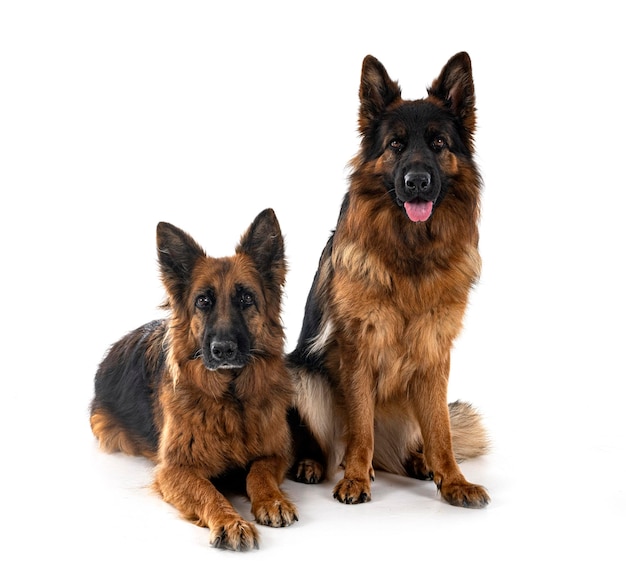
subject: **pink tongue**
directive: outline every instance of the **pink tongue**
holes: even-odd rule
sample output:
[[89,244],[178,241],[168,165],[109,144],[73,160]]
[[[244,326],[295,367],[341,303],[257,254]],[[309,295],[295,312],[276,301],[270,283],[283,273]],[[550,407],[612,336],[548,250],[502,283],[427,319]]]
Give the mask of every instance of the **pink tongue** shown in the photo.
[[420,201],[416,202],[405,202],[404,207],[409,219],[414,222],[424,222],[429,218],[432,212],[433,205],[433,201]]

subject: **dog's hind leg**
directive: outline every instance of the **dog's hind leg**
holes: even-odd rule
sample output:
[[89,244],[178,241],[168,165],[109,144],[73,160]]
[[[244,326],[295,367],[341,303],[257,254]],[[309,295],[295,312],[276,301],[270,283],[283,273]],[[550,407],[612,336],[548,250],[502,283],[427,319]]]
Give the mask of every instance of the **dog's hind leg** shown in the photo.
[[300,483],[315,484],[321,482],[325,476],[325,470],[326,458],[316,438],[311,432],[300,416],[299,412],[295,409],[291,409],[289,413],[289,422],[292,434],[293,441],[296,459],[292,467],[291,473],[291,477]]
[[408,476],[420,480],[433,480],[433,474],[428,465],[424,453],[418,449],[415,450],[410,452],[408,457],[404,465],[405,470]]
[[312,484],[320,482],[335,471],[338,463],[337,440],[336,434],[337,428],[332,395],[328,381],[319,373],[302,368],[291,367],[291,372],[296,389],[295,408],[290,411],[289,420],[293,438],[296,458],[292,471],[293,477],[299,482]]
[[121,425],[117,418],[102,408],[94,408],[90,417],[90,423],[92,431],[98,440],[101,449],[109,453],[122,452],[129,455],[143,456],[155,461],[156,455],[156,451],[147,443],[143,437],[135,435]]

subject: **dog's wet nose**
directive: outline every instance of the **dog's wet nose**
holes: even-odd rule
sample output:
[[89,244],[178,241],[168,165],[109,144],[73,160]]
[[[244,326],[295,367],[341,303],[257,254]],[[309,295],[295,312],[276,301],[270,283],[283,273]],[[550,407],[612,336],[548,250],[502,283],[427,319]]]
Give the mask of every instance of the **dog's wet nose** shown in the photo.
[[214,341],[211,344],[211,354],[214,359],[221,362],[226,362],[234,360],[238,350],[237,345],[234,341],[226,340]]
[[422,172],[410,172],[405,175],[405,188],[408,193],[415,195],[422,194],[426,194],[430,192],[432,188],[432,181],[430,173],[424,171]]

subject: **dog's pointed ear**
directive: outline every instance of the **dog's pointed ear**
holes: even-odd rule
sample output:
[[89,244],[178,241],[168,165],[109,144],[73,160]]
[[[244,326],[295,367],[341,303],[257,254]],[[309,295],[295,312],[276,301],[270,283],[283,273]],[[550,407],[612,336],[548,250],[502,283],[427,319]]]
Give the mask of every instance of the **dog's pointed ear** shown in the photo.
[[284,242],[279,223],[273,210],[267,209],[258,215],[242,237],[236,251],[250,256],[257,268],[261,273],[266,283],[278,288],[284,284],[286,275],[286,261],[284,247]]
[[368,134],[374,121],[380,119],[381,115],[390,104],[401,98],[401,89],[398,83],[391,80],[385,68],[375,57],[368,55],[363,60],[359,95],[360,99],[359,132],[364,136]]
[[460,52],[451,58],[443,68],[438,78],[433,81],[432,85],[428,90],[428,94],[437,98],[457,116],[462,120],[464,126],[471,134],[475,129],[476,120],[474,87],[471,62],[469,55],[464,52]]
[[158,258],[162,281],[170,297],[177,303],[181,303],[190,284],[194,267],[198,259],[205,256],[203,249],[198,245],[192,237],[180,229],[166,222],[160,222],[157,226],[157,242]]

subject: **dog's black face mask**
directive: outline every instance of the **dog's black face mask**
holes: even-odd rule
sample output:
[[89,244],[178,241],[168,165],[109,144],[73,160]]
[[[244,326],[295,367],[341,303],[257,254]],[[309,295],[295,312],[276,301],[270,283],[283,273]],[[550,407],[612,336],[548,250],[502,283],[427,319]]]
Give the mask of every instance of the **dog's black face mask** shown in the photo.
[[427,98],[409,101],[402,99],[399,84],[390,79],[384,67],[373,57],[366,57],[363,67],[360,95],[361,100],[359,127],[363,139],[362,148],[366,161],[375,163],[375,168],[395,204],[402,208],[412,222],[425,222],[442,202],[458,170],[459,157],[469,162],[473,146],[472,137],[475,123],[473,83],[468,55],[460,54],[451,59],[429,89]]
[[381,129],[380,146],[384,149],[380,165],[384,168],[383,177],[389,193],[396,204],[404,209],[408,218],[414,222],[424,222],[428,220],[434,209],[443,199],[446,189],[446,172],[442,170],[448,159],[447,153],[453,144],[452,127],[445,113],[430,103],[422,101],[414,101],[405,103],[389,112]]
[[[231,296],[226,291],[219,294],[212,290],[208,290],[200,294],[196,299],[196,308],[205,316],[205,325],[201,353],[204,365],[210,370],[242,368],[249,361],[252,341],[251,336],[247,323],[247,309],[256,308],[255,293],[240,286],[236,286]],[[223,303],[218,305],[218,300]]]

